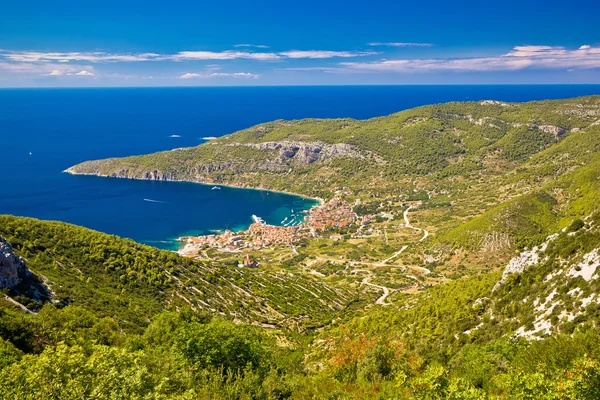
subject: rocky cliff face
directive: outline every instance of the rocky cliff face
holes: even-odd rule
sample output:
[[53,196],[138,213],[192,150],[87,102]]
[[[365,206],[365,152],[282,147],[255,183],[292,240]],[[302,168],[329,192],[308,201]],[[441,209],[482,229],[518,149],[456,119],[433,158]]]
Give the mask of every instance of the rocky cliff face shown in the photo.
[[[220,182],[219,177],[215,178],[215,174],[222,174],[232,176],[246,173],[267,172],[281,173],[297,167],[303,167],[327,163],[333,159],[340,158],[370,159],[374,162],[382,162],[380,158],[367,151],[361,150],[351,144],[339,143],[332,144],[321,142],[282,141],[278,142],[271,141],[256,143],[217,143],[207,145],[218,154],[231,154],[232,148],[244,147],[259,151],[265,156],[253,157],[217,157],[213,155],[195,158],[193,154],[187,158],[179,156],[182,162],[175,166],[167,162],[165,167],[148,169],[127,161],[122,163],[117,159],[113,159],[89,161],[70,168],[64,172],[75,174],[86,174],[111,177],[161,181],[176,181],[181,180],[206,183]],[[171,150],[172,152],[193,150],[192,148]]]
[[280,163],[289,162],[300,165],[307,165],[337,157],[365,158],[365,155],[354,146],[342,143],[328,144],[321,142],[303,142],[282,141],[278,142],[246,143],[233,143],[228,146],[245,146],[254,148],[262,151],[269,150],[279,151],[279,155],[275,161]]
[[25,279],[31,276],[31,272],[27,269],[25,261],[19,256],[13,252],[13,248],[7,241],[0,237],[0,289],[8,288],[11,289],[18,285]]

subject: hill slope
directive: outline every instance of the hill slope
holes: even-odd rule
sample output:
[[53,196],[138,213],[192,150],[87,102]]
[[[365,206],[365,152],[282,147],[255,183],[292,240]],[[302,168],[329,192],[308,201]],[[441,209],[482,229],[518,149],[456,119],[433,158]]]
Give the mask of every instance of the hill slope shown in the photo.
[[46,285],[54,306],[7,293],[39,313],[25,314],[12,303],[0,302],[0,398],[243,398],[600,399],[600,130],[600,96],[575,99],[514,104],[491,101],[426,106],[367,121],[333,120],[275,121],[232,134],[197,147],[142,156],[86,162],[70,168],[69,172],[138,179],[185,180],[268,188],[341,199],[356,216],[370,220],[301,240],[290,257],[289,249],[268,248],[258,270],[237,267],[239,255],[222,255],[219,260],[190,260],[126,240],[66,224],[0,215],[0,233]]
[[[332,192],[332,187],[349,186],[356,190],[379,187],[391,187],[391,181],[405,174],[418,175],[435,173],[439,176],[456,176],[472,172],[502,173],[573,133],[588,127],[600,119],[600,96],[577,99],[523,103],[480,102],[476,103],[452,103],[421,107],[378,118],[362,121],[348,119],[279,121],[262,124],[194,147],[141,156],[85,162],[69,168],[67,172],[140,179],[181,180],[283,190],[313,195]],[[302,183],[291,176],[302,176]],[[495,159],[494,170],[488,164]]]
[[216,263],[194,261],[169,252],[138,244],[130,240],[63,223],[0,215],[0,235],[12,244],[15,251],[23,257],[32,271],[46,280],[48,286],[54,293],[53,300],[62,306],[70,304],[81,306],[99,316],[109,316],[118,321],[123,327],[135,330],[145,326],[153,315],[164,309],[177,309],[185,306],[215,313],[244,322],[253,322],[304,329],[326,323],[339,311],[358,299],[358,293],[346,289],[334,288],[305,276],[275,271],[254,270]]

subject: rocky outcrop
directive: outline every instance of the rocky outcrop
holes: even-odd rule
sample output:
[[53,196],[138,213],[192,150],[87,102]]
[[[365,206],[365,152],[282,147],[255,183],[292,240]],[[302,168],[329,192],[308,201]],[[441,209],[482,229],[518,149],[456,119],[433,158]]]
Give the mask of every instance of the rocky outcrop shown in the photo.
[[565,129],[558,126],[550,125],[538,125],[540,126],[533,124],[535,125],[531,125],[531,129],[535,129],[545,133],[549,133],[553,135],[556,139],[563,135],[566,131]]
[[493,289],[495,291],[502,286],[510,274],[519,273],[523,273],[526,269],[539,263],[544,260],[543,255],[550,241],[554,240],[559,235],[551,235],[542,245],[533,247],[530,251],[525,251],[512,259],[510,261],[504,270],[501,280],[497,282]]
[[510,104],[494,100],[482,100],[484,101],[480,101],[480,105],[489,106],[495,106],[506,107],[510,107]]
[[[453,115],[457,118],[463,118],[476,125],[481,126],[486,126],[498,129],[509,126],[515,128],[525,126],[533,130],[551,134],[558,139],[566,133],[566,129],[558,126],[546,124],[544,125],[540,125],[529,123],[522,123],[518,122],[514,123],[510,123],[501,119],[492,117],[485,117],[476,119],[471,115],[462,116],[460,115]],[[491,105],[491,103],[485,103],[485,105]]]
[[308,165],[320,161],[325,161],[332,158],[339,157],[365,158],[365,155],[354,146],[343,143],[329,144],[322,142],[304,142],[282,141],[280,142],[244,143],[232,143],[227,146],[242,146],[249,147],[263,151],[275,150],[279,152],[279,155],[275,161],[284,162],[291,162],[301,165]]
[[[294,167],[325,163],[335,158],[344,157],[348,158],[369,159],[376,163],[382,163],[381,158],[367,151],[361,151],[355,146],[343,143],[332,144],[321,142],[283,141],[278,142],[271,141],[256,143],[212,143],[205,146],[224,156],[217,156],[213,154],[208,156],[197,156],[193,154],[181,164],[175,166],[168,162],[162,163],[167,166],[162,169],[155,168],[146,170],[134,161],[114,159],[88,161],[69,168],[63,172],[72,174],[91,175],[110,177],[160,181],[188,181],[206,183],[215,183],[213,173],[222,173],[226,175],[235,175],[266,171],[279,173],[288,171]],[[250,155],[241,157],[236,156],[230,151],[232,147],[244,147],[253,149],[255,156]],[[194,149],[177,149],[172,151],[189,151]],[[264,154],[256,155],[257,151]]]
[[0,237],[0,289],[4,289],[6,288],[11,289],[17,286],[32,275],[28,269],[24,260],[19,256],[13,252],[13,248],[7,241]]

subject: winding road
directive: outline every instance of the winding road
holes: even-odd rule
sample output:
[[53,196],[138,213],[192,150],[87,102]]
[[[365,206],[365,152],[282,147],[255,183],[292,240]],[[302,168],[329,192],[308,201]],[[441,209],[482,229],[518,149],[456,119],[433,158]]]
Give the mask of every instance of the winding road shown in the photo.
[[[383,294],[376,300],[376,304],[387,306],[393,304],[385,301],[390,293],[390,289],[384,286],[376,285],[369,282],[369,279],[373,272],[366,270],[359,270],[357,269],[352,271],[352,273],[363,272],[367,272],[370,276],[366,277],[362,280],[362,284],[383,290]],[[423,232],[423,235],[419,241],[420,243],[429,236],[429,232],[427,230],[413,226],[408,217],[410,210],[416,208],[411,205],[404,211],[403,216],[405,223],[405,227],[411,229]],[[404,245],[401,249],[396,252],[389,257],[374,265],[376,266],[385,266],[387,263],[401,254],[408,248],[408,245]],[[405,268],[417,269],[426,275],[430,273],[428,269],[421,267],[410,266]],[[410,278],[419,281],[416,277],[412,275],[406,275]]]
[[[383,294],[377,299],[375,303],[384,306],[388,306],[393,303],[386,302],[387,297],[395,290],[384,286],[374,284],[368,281],[374,275],[372,271],[365,269],[353,269],[349,272],[353,274],[361,273],[365,273],[369,275],[361,280],[361,284],[367,285],[379,289],[383,291]],[[377,263],[365,262],[351,262],[350,266],[357,264],[377,267],[381,267],[387,265],[387,263],[401,254],[410,246],[405,245],[400,249],[389,257]],[[429,232],[427,230],[413,226],[408,219],[408,214],[410,210],[416,208],[410,205],[403,213],[406,228],[417,230],[423,232],[423,235],[419,241],[420,243],[429,236]],[[322,261],[330,262],[335,264],[344,263],[347,261],[321,257],[317,257],[305,266],[309,268],[317,262]],[[403,266],[406,268],[418,270],[426,275],[430,273],[430,271],[424,267],[410,266]],[[310,273],[317,276],[325,276],[314,269],[311,269]],[[408,277],[417,281],[418,281],[417,277],[410,275],[405,275]]]
[[[423,235],[419,241],[420,243],[424,240],[429,236],[429,232],[427,230],[413,226],[410,222],[408,218],[408,214],[410,210],[414,208],[411,204],[404,212],[403,216],[405,223],[405,227],[411,229],[423,232]],[[381,261],[377,266],[384,266],[388,262],[395,258],[404,252],[408,247],[408,245],[404,245],[400,250],[396,252],[386,259]],[[430,273],[426,268],[418,267],[410,267],[415,268],[421,270],[426,274]]]
[[369,277],[365,277],[361,282],[363,284],[383,290],[383,294],[376,300],[376,304],[382,305],[385,306],[391,305],[393,303],[385,302],[385,299],[389,296],[390,292],[390,289],[384,286],[381,286],[373,284],[369,282]]

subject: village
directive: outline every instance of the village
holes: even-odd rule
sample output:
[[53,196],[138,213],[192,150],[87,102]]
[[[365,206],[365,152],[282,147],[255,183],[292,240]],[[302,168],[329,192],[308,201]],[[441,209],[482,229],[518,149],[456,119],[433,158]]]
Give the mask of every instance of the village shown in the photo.
[[240,252],[244,249],[257,250],[277,246],[286,246],[293,247],[293,244],[305,238],[315,237],[322,233],[330,230],[345,229],[358,222],[360,231],[368,222],[368,218],[359,218],[353,210],[353,206],[337,196],[329,201],[312,208],[303,222],[294,226],[276,226],[268,224],[258,217],[253,216],[254,221],[246,231],[235,232],[227,230],[220,234],[215,234],[199,236],[187,236],[178,239],[186,244],[179,252],[181,255],[192,257],[197,256],[202,250],[210,248],[225,252]]

